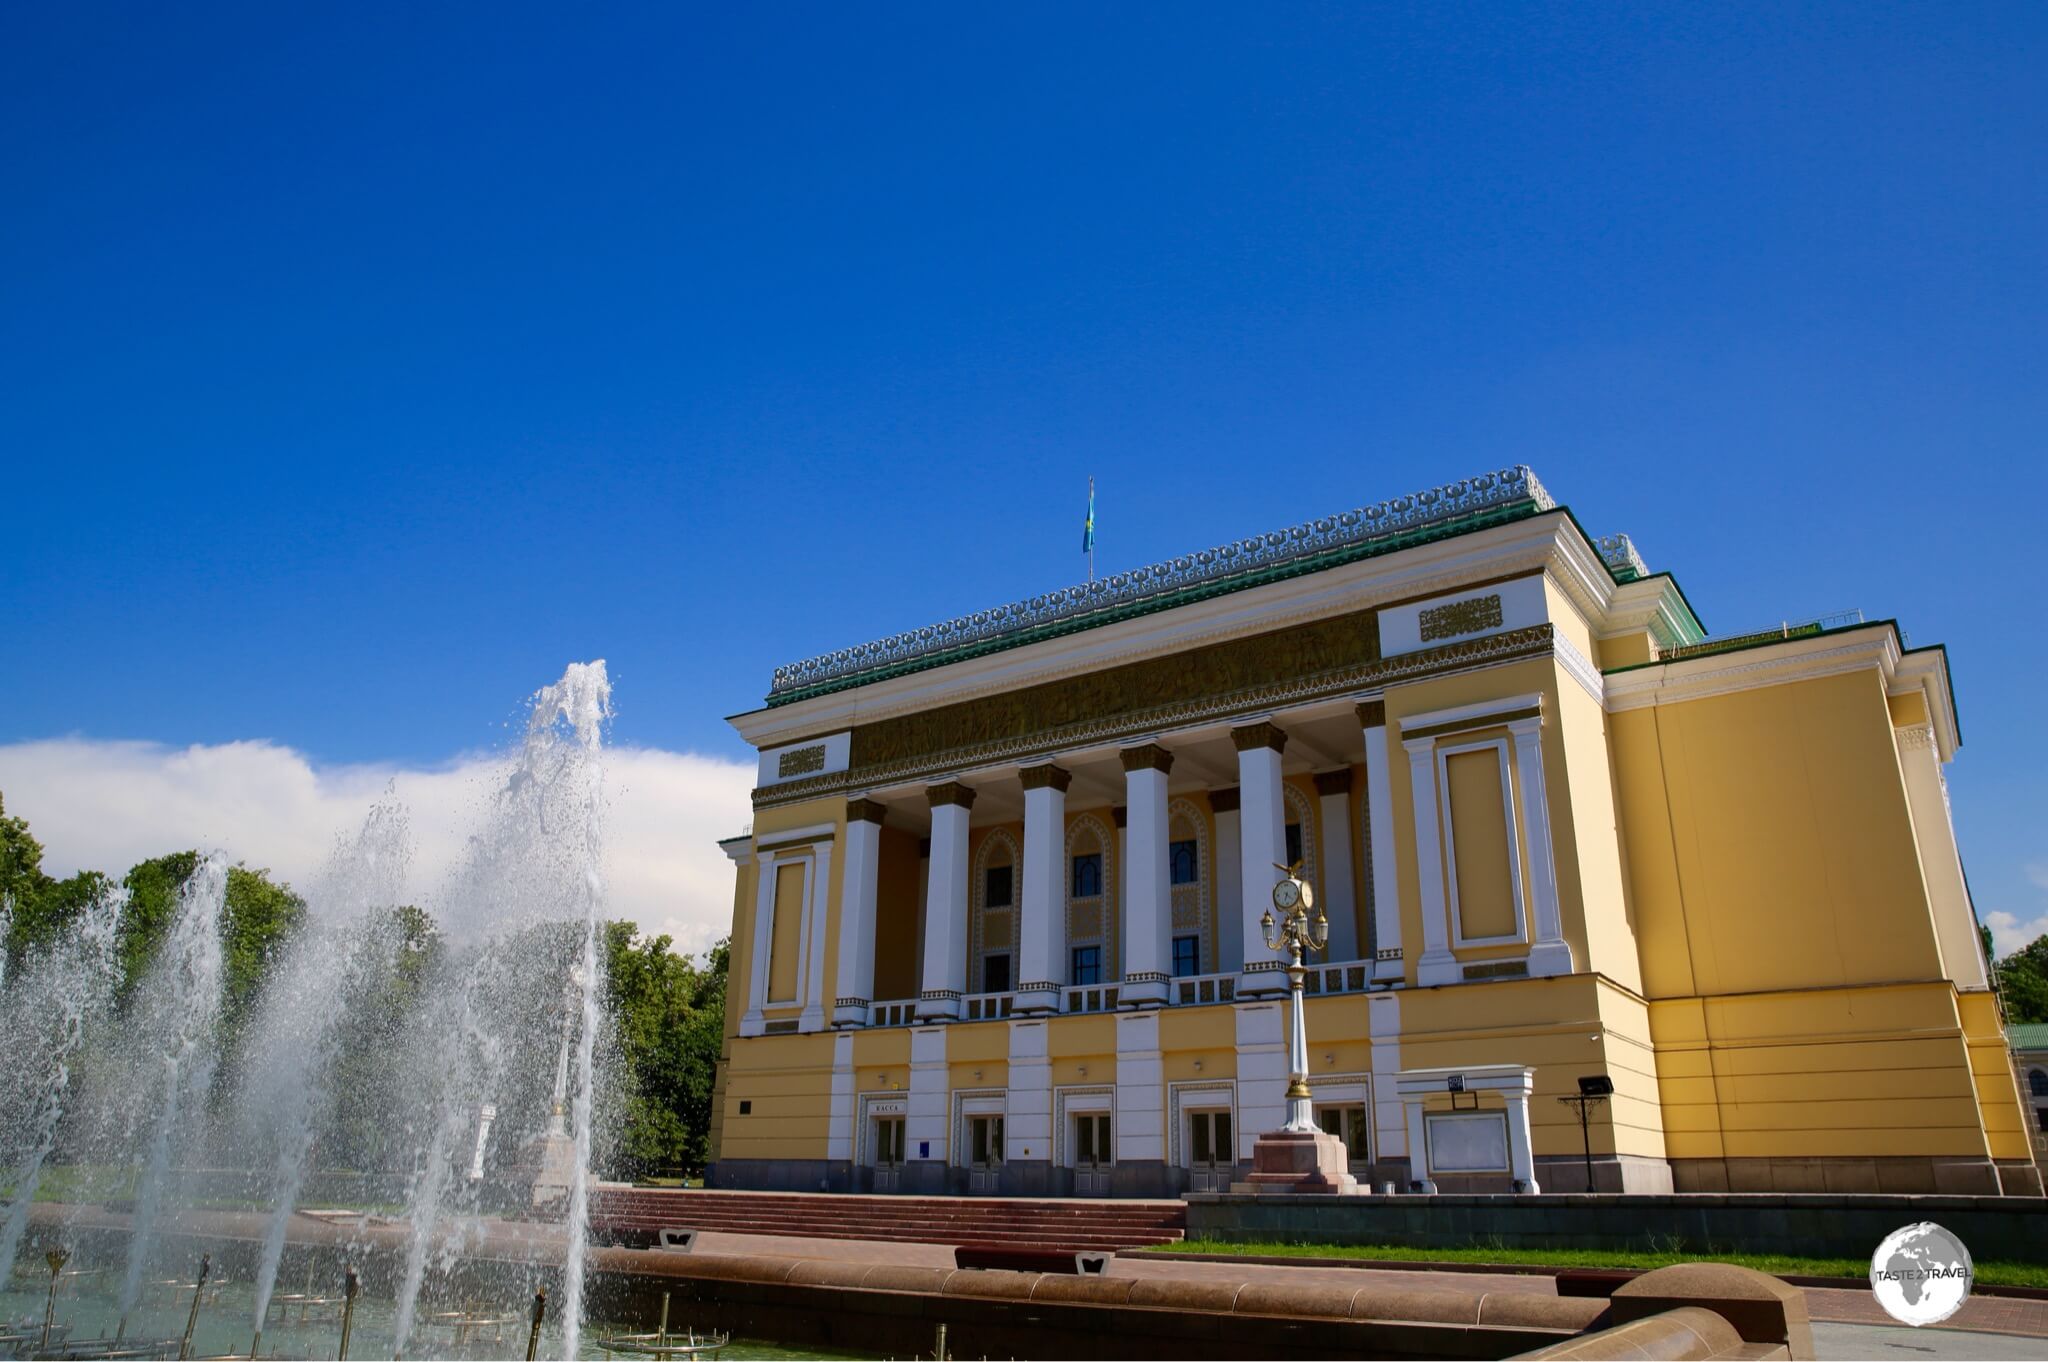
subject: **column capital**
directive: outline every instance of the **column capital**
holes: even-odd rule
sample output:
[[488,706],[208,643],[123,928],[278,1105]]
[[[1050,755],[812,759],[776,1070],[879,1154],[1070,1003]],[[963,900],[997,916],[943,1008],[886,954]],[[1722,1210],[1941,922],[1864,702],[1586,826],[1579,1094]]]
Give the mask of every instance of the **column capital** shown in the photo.
[[1217,814],[1239,811],[1241,794],[1238,786],[1209,791],[1209,797],[1212,811]]
[[1385,727],[1387,721],[1385,703],[1383,699],[1372,699],[1358,702],[1355,707],[1356,718],[1363,728]]
[[885,822],[887,810],[885,806],[876,801],[863,798],[854,798],[847,802],[846,816],[849,823],[863,822],[881,825]]
[[1068,770],[1053,764],[1042,764],[1022,768],[1019,773],[1020,784],[1025,791],[1048,788],[1064,793],[1069,789],[1072,777]]
[[1173,755],[1158,743],[1149,743],[1144,745],[1121,749],[1120,754],[1123,768],[1127,773],[1145,770],[1157,770],[1163,774],[1170,773],[1173,763]]
[[950,806],[956,806],[970,810],[975,801],[977,791],[959,781],[949,781],[928,787],[926,793],[930,806],[934,809]]
[[1241,753],[1261,748],[1269,748],[1275,752],[1283,752],[1287,741],[1287,734],[1271,721],[1261,721],[1233,728],[1231,734],[1236,750]]
[[1348,766],[1334,770],[1315,773],[1313,777],[1315,787],[1319,796],[1343,795],[1351,791],[1353,783],[1353,772]]

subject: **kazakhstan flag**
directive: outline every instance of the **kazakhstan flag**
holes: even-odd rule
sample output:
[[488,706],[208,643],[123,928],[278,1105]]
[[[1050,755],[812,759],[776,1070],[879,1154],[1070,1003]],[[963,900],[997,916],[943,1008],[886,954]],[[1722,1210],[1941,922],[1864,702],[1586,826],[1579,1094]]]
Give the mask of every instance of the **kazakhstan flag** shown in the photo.
[[1089,481],[1088,503],[1082,542],[1082,552],[1092,553],[1094,546],[1095,518],[1095,495],[1092,476]]

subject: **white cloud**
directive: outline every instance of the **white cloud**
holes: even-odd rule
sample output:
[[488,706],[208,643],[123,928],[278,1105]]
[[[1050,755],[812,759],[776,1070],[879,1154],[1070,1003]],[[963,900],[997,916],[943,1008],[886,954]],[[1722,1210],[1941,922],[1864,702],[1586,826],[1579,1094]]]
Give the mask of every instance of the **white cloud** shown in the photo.
[[1994,956],[2001,959],[2024,947],[2041,936],[2048,935],[2048,912],[2044,912],[2027,921],[2022,921],[2014,913],[2003,911],[1992,911],[1983,918],[1992,933]]
[[[256,741],[174,749],[154,743],[67,738],[0,746],[0,788],[9,814],[26,818],[45,849],[45,870],[60,877],[88,867],[119,875],[138,860],[183,848],[216,849],[305,889],[325,866],[339,836],[352,833],[388,786],[408,811],[415,846],[407,888],[424,905],[461,858],[507,768],[499,755],[470,755],[433,769],[374,764],[318,766],[292,748]],[[742,831],[750,819],[753,766],[692,754],[621,746],[605,754],[607,913],[674,936],[680,949],[700,950],[729,930],[733,868],[714,842]]]

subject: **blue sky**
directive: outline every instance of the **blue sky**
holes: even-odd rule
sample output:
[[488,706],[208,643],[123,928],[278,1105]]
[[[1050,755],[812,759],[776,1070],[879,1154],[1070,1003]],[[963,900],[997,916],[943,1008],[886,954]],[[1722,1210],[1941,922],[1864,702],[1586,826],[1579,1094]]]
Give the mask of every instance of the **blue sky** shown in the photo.
[[2048,10],[2038,5],[1854,5],[1831,6],[605,7],[14,6],[0,22],[0,403],[2,744],[64,736],[182,746],[265,739],[322,764],[430,765],[500,741],[521,697],[583,656],[610,660],[625,743],[737,757],[722,716],[758,703],[773,664],[1073,580],[1086,477],[1098,479],[1100,564],[1107,570],[1513,462],[1528,462],[1593,530],[1628,529],[1719,632],[1855,606],[1950,647],[1967,744],[1950,778],[1979,910],[2048,917],[2039,486],[2048,365]]

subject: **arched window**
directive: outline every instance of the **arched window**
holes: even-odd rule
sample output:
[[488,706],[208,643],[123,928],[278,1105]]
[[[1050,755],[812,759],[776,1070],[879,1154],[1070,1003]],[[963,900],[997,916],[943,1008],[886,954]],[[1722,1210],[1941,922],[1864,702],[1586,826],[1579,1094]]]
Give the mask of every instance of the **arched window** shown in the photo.
[[1074,819],[1069,825],[1065,847],[1068,866],[1066,903],[1068,956],[1063,975],[1071,986],[1087,986],[1116,982],[1121,976],[1118,945],[1113,834],[1100,819],[1091,813]]
[[2029,1084],[2031,1095],[2037,1097],[2048,1097],[2048,1070],[2034,1068],[2029,1071]]
[[1172,974],[1183,976],[1215,971],[1218,959],[1207,821],[1200,809],[1186,800],[1175,799],[1168,808],[1169,874],[1171,905]]
[[985,839],[975,859],[973,871],[968,989],[972,992],[1010,992],[1015,986],[1018,897],[1017,870],[1020,859],[1015,841],[1007,830],[996,830]]

